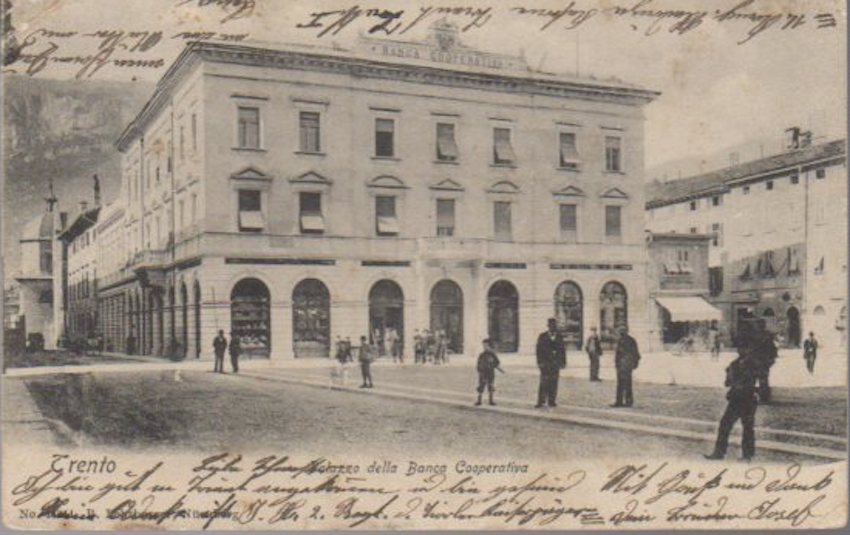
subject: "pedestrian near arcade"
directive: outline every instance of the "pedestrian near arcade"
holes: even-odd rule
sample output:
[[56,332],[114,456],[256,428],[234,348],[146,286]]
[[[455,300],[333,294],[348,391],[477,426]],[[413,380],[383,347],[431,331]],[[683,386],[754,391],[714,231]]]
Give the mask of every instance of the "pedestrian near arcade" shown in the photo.
[[214,372],[220,373],[224,373],[224,355],[228,345],[227,340],[224,335],[223,330],[219,330],[217,335],[213,341],[213,346],[215,357],[214,368]]
[[809,332],[809,338],[804,341],[804,358],[806,362],[806,367],[810,374],[814,374],[815,362],[817,357],[818,343],[813,332]]
[[500,366],[500,362],[492,347],[489,338],[482,341],[483,351],[479,355],[476,368],[478,373],[478,383],[477,390],[478,396],[475,405],[479,407],[482,403],[482,397],[485,387],[488,392],[490,405],[497,405],[494,401],[494,393],[495,371],[498,370],[502,373],[504,373]]
[[238,335],[231,333],[231,339],[229,345],[229,351],[233,373],[238,373],[239,369],[239,358],[241,354],[241,343]]
[[556,328],[557,324],[555,318],[550,318],[547,323],[547,330],[539,335],[536,347],[536,355],[538,367],[540,371],[540,380],[538,392],[538,401],[534,408],[542,408],[546,403],[550,407],[556,407],[556,401],[560,370],[566,368],[566,350],[563,338]]
[[638,367],[641,358],[636,340],[629,335],[626,327],[621,327],[619,331],[619,336],[615,351],[615,364],[617,380],[615,403],[611,407],[631,407],[633,403],[632,378],[633,371]]
[[719,424],[717,440],[713,452],[704,458],[711,460],[719,460],[724,458],[727,451],[730,433],[736,421],[740,419],[742,427],[742,460],[751,460],[755,453],[755,439],[754,426],[758,400],[755,386],[759,365],[749,348],[744,347],[739,349],[739,356],[726,369],[726,377],[725,384],[729,389],[726,396],[727,406]]
[[360,345],[358,353],[358,360],[360,364],[363,382],[359,388],[373,388],[371,372],[371,364],[374,359],[374,349],[368,341],[366,336],[361,336],[360,341]]
[[598,335],[596,327],[591,327],[591,333],[585,346],[585,351],[587,352],[590,364],[590,375],[589,380],[595,382],[602,381],[599,377],[600,363],[600,359],[603,352],[602,346]]

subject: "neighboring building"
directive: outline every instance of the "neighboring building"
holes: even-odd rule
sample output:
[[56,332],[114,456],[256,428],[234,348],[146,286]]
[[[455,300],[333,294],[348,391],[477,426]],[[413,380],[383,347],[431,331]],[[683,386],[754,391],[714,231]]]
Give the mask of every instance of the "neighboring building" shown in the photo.
[[116,143],[123,156],[123,190],[126,267],[100,273],[102,291],[128,304],[113,320],[136,334],[142,354],[162,354],[174,339],[190,357],[208,356],[216,330],[238,334],[249,354],[281,358],[328,355],[334,336],[381,335],[389,327],[397,328],[409,352],[417,329],[445,330],[452,350],[471,352],[488,335],[501,353],[533,353],[536,336],[554,314],[571,342],[578,345],[591,325],[600,325],[603,337],[611,342],[615,325],[627,325],[643,341],[647,330],[643,195],[643,107],[659,94],[620,83],[533,73],[520,58],[478,52],[458,44],[456,29],[440,26],[427,44],[364,39],[362,51],[203,42],[190,44],[160,81],[153,97]]
[[655,303],[653,329],[650,339],[650,350],[668,347],[687,337],[702,338],[712,327],[717,328],[722,320],[722,312],[706,301],[709,293],[708,259],[711,236],[703,234],[647,233],[649,263],[648,270],[650,299]]
[[66,288],[64,298],[64,337],[67,342],[94,341],[100,334],[98,330],[97,303],[98,288],[97,279],[98,239],[96,226],[101,209],[98,205],[90,209],[86,202],[80,202],[80,212],[57,237],[65,250],[66,264]]
[[62,253],[54,239],[64,224],[64,214],[54,210],[57,201],[52,195],[47,199],[47,211],[39,215],[24,225],[20,237],[20,273],[15,277],[18,287],[19,314],[23,317],[24,339],[30,342],[40,339],[46,349],[55,349],[59,333],[55,330],[54,315],[54,271],[54,259]]
[[789,150],[783,153],[697,176],[652,185],[647,194],[648,228],[655,232],[708,233],[713,235],[709,257],[710,275],[710,300],[724,312],[724,327],[732,340],[753,319],[764,319],[786,347],[798,347],[805,334],[812,329],[821,340],[823,347],[833,351],[846,347],[847,239],[847,177],[845,139]]
[[113,274],[109,277],[99,276],[96,281],[98,290],[97,299],[97,332],[102,337],[104,350],[108,352],[135,352],[134,342],[127,339],[133,334],[132,326],[124,320],[128,305],[123,294],[112,287],[110,283],[120,279],[120,274],[127,264],[125,245],[126,239],[124,202],[120,199],[103,207],[98,216],[97,223],[93,228],[97,243],[95,250],[95,263],[98,273]]

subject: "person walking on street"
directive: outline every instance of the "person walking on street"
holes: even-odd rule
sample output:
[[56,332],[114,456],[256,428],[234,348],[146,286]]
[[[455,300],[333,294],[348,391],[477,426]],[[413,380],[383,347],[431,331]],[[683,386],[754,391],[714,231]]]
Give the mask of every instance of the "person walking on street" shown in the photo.
[[540,371],[540,380],[538,392],[538,401],[534,408],[542,408],[546,403],[550,407],[557,407],[556,402],[560,370],[566,368],[566,348],[563,338],[556,328],[557,324],[555,318],[550,318],[547,323],[547,330],[539,335],[536,347],[536,356],[538,367]]
[[238,373],[239,369],[238,363],[239,357],[241,353],[241,344],[238,335],[231,333],[231,340],[229,346],[229,351],[233,373]]
[[810,374],[813,374],[818,350],[818,343],[813,332],[809,332],[809,338],[804,341],[804,356],[806,363],[806,367]]
[[615,351],[615,363],[617,379],[616,394],[616,398],[613,407],[631,407],[633,403],[632,376],[634,369],[638,368],[639,362],[641,358],[636,340],[629,335],[626,327],[621,327],[619,331],[619,336]]
[[726,369],[726,377],[725,384],[729,389],[726,396],[727,406],[719,424],[717,439],[713,452],[703,457],[710,460],[719,460],[724,458],[728,447],[729,435],[736,421],[740,419],[742,427],[742,460],[750,461],[755,453],[755,435],[754,428],[755,418],[758,402],[755,385],[759,364],[755,361],[749,348],[739,348],[739,355]]
[[385,343],[387,347],[386,352],[391,355],[394,363],[399,362],[398,345],[398,335],[396,329],[390,326],[387,330],[385,338]]
[[600,360],[603,351],[596,327],[591,327],[591,334],[586,344],[585,349],[588,355],[590,363],[590,381],[597,382],[602,380],[599,378]]
[[500,362],[497,356],[493,350],[489,338],[482,341],[483,346],[483,350],[478,359],[476,368],[478,373],[478,385],[477,389],[478,396],[475,405],[479,407],[482,403],[482,397],[485,387],[488,391],[490,406],[497,405],[494,401],[494,392],[495,370],[499,370],[500,372],[504,373],[500,366]]
[[227,340],[223,334],[223,330],[219,330],[217,335],[213,341],[213,345],[215,357],[214,368],[214,372],[220,373],[224,373],[223,369],[224,365],[224,355],[228,345]]
[[359,362],[361,366],[361,370],[363,382],[359,388],[373,388],[372,378],[370,369],[371,363],[374,359],[374,349],[368,341],[366,336],[361,336],[358,357]]

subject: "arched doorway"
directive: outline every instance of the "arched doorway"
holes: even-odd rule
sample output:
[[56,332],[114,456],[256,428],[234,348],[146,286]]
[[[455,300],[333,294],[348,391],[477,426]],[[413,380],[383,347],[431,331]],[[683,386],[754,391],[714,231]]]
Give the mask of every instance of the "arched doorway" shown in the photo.
[[801,341],[801,334],[800,315],[799,311],[796,307],[792,306],[786,310],[786,338],[788,346],[796,348],[800,347]]
[[628,328],[627,299],[627,294],[625,288],[620,283],[611,281],[605,284],[600,293],[600,337],[602,342],[610,348],[614,346],[618,335],[617,331],[621,328]]
[[430,297],[430,328],[432,332],[443,331],[447,337],[447,345],[450,352],[457,353],[463,353],[463,294],[461,289],[455,282],[446,279],[438,282],[432,289]]
[[369,321],[370,329],[369,338],[372,343],[378,343],[384,339],[387,329],[392,328],[398,333],[399,340],[403,348],[404,338],[404,298],[402,290],[397,283],[387,279],[376,282],[372,287],[369,294]]
[[271,336],[270,321],[270,294],[266,285],[260,280],[253,278],[247,278],[239,281],[233,288],[230,295],[231,307],[231,339],[234,335],[239,337],[243,355],[251,357],[262,357],[266,358],[270,356],[270,340]]
[[296,358],[307,357],[328,357],[330,353],[330,295],[326,286],[320,281],[316,279],[304,279],[296,285],[293,291],[292,300],[293,332],[293,349]]
[[193,290],[194,296],[194,342],[195,358],[199,359],[201,355],[201,289],[198,281],[195,281]]
[[497,352],[517,352],[519,345],[519,297],[515,286],[510,282],[502,280],[493,284],[488,293],[488,336]]
[[565,281],[558,285],[555,292],[554,300],[555,316],[558,325],[558,329],[567,343],[576,349],[581,349],[583,341],[583,299],[580,287],[572,281]]
[[182,356],[185,358],[188,354],[189,335],[188,326],[189,308],[188,295],[188,291],[185,283],[181,283],[180,295],[181,297],[181,334]]

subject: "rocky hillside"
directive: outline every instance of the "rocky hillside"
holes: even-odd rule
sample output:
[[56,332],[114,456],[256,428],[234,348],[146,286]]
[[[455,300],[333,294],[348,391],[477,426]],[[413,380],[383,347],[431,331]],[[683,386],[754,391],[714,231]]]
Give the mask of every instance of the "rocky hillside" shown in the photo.
[[103,200],[108,202],[118,194],[120,157],[113,144],[123,129],[141,108],[153,90],[153,85],[139,82],[72,81],[41,79],[11,75],[3,77],[4,101],[3,145],[4,149],[4,199],[2,210],[4,267],[6,279],[17,271],[18,231],[24,223],[45,209],[44,197],[48,195],[48,182],[52,178],[61,210],[75,213],[81,200],[92,202],[92,174],[97,173],[101,180]]

